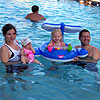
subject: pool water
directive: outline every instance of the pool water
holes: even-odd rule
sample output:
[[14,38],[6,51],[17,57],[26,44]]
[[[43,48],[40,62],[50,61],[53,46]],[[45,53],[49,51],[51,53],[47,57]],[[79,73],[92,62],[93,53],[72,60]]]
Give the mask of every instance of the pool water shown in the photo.
[[[75,65],[71,64],[63,64],[57,63],[59,64],[54,65],[49,61],[40,56],[35,58],[37,59],[43,63],[45,67],[43,68],[36,64],[29,64],[29,68],[23,72],[16,74],[17,73],[12,74],[6,73],[6,71],[5,67],[1,62],[0,65],[0,100],[99,100],[100,98],[100,78],[99,74],[100,70],[100,60],[96,65],[92,64],[88,64],[90,68],[92,65],[93,70],[84,69],[80,66]],[[45,42],[46,42],[51,39],[50,32],[49,32],[41,28],[42,23],[49,23],[58,24],[63,22],[64,24],[71,25],[76,25],[81,26],[89,30],[91,34],[91,45],[92,45],[100,49],[100,45],[99,47],[100,41],[100,7],[94,6],[89,6],[81,5],[77,2],[73,0],[20,0],[3,0],[1,1],[0,2],[0,29],[1,31],[3,25],[10,23],[17,27],[17,35],[18,33],[17,39],[20,43],[22,38],[25,37],[29,37],[32,41],[32,46],[34,47],[38,47]],[[39,14],[40,13],[45,16],[47,20],[43,22],[36,23],[31,21],[24,18],[27,14],[31,12],[31,6],[33,5],[38,5],[40,8]],[[64,40],[66,43],[70,43],[74,46],[80,44],[80,42],[78,39],[78,33],[65,33],[64,36]],[[0,30],[0,46],[4,43],[4,38]],[[98,73],[94,71],[95,67],[99,68],[98,69]],[[52,66],[56,69],[51,70]]]

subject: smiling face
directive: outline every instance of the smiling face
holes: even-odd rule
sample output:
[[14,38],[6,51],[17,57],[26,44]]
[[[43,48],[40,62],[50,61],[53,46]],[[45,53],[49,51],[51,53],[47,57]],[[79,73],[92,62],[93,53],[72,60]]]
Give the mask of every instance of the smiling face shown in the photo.
[[55,43],[57,43],[61,41],[62,39],[62,34],[61,30],[57,29],[56,30],[52,32],[52,38]]
[[14,29],[9,29],[11,30],[8,30],[4,36],[5,36],[5,41],[8,42],[13,42],[16,38],[16,33]]
[[89,45],[90,39],[91,39],[90,34],[89,32],[82,32],[81,36],[79,38],[80,42],[81,40],[81,45],[84,46],[85,46]]

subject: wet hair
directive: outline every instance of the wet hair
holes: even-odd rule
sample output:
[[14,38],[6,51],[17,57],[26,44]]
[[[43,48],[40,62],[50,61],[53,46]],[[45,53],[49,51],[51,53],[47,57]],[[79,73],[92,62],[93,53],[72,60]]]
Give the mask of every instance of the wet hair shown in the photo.
[[17,32],[15,27],[11,24],[5,24],[2,29],[2,32],[4,36],[6,35],[7,31],[12,30],[10,29],[14,29],[16,34],[16,32]]
[[83,29],[81,32],[80,30],[79,37],[81,37],[83,32],[88,32],[90,36],[90,32],[86,29]]
[[55,32],[60,32],[62,36],[62,32],[61,29],[54,29],[51,34],[53,35]]
[[32,8],[31,8],[33,13],[38,11],[39,9],[40,8],[36,5],[33,5]]
[[61,35],[62,37],[62,33],[61,29],[54,29],[51,34],[52,38],[55,32],[59,32]]

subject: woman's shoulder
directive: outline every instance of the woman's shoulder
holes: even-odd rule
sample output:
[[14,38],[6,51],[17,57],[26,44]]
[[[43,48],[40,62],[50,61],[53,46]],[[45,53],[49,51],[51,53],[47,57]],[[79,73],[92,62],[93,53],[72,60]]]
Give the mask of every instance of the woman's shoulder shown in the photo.
[[8,52],[8,47],[6,45],[2,45],[0,49],[0,53],[2,53],[3,54]]
[[8,49],[6,45],[3,44],[0,49],[3,50],[7,50]]

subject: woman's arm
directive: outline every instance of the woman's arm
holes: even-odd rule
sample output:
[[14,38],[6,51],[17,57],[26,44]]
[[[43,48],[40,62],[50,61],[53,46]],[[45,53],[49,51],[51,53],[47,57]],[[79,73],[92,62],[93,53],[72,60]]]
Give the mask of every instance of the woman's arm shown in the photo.
[[0,54],[1,62],[6,63],[9,61],[10,53],[7,47],[6,46],[2,46],[0,52]]
[[3,64],[7,66],[7,65],[11,65],[21,63],[21,61],[17,61],[13,62],[2,62]]
[[6,46],[2,46],[0,49],[0,54],[1,62],[6,65],[16,64],[21,63],[21,61],[13,62],[9,62],[10,53],[7,47]]

